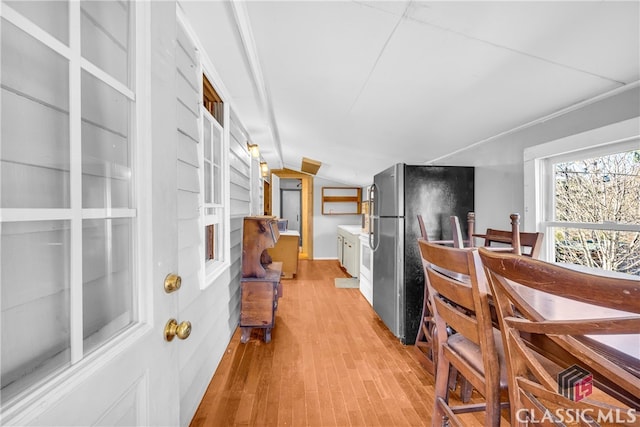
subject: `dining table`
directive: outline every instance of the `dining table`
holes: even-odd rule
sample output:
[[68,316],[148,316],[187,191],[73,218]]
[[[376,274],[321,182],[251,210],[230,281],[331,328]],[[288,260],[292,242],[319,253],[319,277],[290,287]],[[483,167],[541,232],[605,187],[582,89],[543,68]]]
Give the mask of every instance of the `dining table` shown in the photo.
[[[550,294],[515,283],[513,288],[540,314],[548,320],[564,320],[597,319],[637,316],[637,314],[598,306]],[[597,353],[601,355],[640,379],[640,331],[636,334],[602,334],[578,336],[574,337]],[[541,354],[551,360],[563,369],[581,362],[575,355],[571,354],[546,336],[540,335],[526,335],[525,339]],[[622,402],[640,412],[640,396],[634,395],[607,378],[594,373],[594,379],[599,386]],[[627,274],[574,264],[553,263],[562,267],[596,275],[637,280],[640,287],[640,277]],[[440,267],[436,269],[442,273],[468,283],[468,278]],[[498,327],[497,314],[490,294],[489,302],[495,326]]]
[[[550,294],[520,285],[516,283],[514,287],[523,298],[544,317],[549,320],[569,320],[637,317],[637,314],[593,305]],[[601,355],[640,379],[640,331],[635,334],[607,334],[604,330],[602,334],[578,336],[574,337],[597,353]],[[528,340],[541,353],[557,363],[564,368],[580,362],[574,355],[570,354],[545,336],[531,335]],[[621,401],[640,411],[640,396],[634,395],[603,377],[594,374],[594,379],[604,388]],[[579,265],[562,263],[553,263],[562,267],[595,275],[636,280],[640,287],[640,277],[628,274]]]

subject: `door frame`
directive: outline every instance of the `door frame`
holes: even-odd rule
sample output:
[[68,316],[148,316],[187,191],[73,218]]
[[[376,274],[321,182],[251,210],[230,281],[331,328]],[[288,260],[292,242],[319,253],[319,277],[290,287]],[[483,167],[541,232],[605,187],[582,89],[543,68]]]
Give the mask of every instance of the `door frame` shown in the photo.
[[[282,179],[301,179],[302,200],[301,207],[301,235],[306,236],[303,240],[302,247],[300,255],[300,259],[313,259],[313,195],[314,191],[313,178],[311,175],[285,168],[286,169],[272,169],[270,174],[275,175]],[[270,196],[270,194],[265,196]]]

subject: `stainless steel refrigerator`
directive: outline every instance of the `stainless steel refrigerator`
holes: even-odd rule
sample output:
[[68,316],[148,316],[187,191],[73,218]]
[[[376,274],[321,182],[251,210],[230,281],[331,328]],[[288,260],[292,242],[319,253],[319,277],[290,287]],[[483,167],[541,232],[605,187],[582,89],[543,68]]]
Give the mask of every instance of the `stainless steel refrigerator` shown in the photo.
[[420,234],[417,215],[422,215],[430,240],[451,239],[450,215],[455,215],[464,220],[468,213],[474,210],[474,171],[473,167],[419,166],[397,164],[376,175],[369,192],[370,207],[370,245],[373,252],[373,308],[389,329],[403,344],[413,344],[419,327],[424,293],[424,278],[417,240]]

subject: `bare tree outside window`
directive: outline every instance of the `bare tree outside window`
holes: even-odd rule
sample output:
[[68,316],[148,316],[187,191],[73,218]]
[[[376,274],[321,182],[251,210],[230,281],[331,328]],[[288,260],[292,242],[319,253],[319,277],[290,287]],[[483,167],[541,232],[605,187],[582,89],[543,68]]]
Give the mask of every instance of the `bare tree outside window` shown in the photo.
[[[571,228],[554,228],[556,257],[557,261],[584,265],[608,270],[640,275],[640,232],[624,227],[633,224],[640,224],[640,150],[636,150],[583,160],[559,163],[555,164],[555,220],[572,223]],[[580,226],[574,227],[577,222]]]

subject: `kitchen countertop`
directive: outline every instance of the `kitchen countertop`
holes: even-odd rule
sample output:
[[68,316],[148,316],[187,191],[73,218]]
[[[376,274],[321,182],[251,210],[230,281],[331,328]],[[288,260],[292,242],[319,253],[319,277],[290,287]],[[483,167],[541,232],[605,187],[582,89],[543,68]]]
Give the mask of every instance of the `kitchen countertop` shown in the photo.
[[362,231],[362,229],[360,225],[339,225],[338,227],[351,234],[362,239],[368,239],[369,235],[368,233]]
[[287,230],[285,231],[279,231],[280,236],[281,235],[288,236],[300,236],[300,234],[298,231],[294,230]]
[[361,234],[362,230],[360,225],[338,225],[338,228],[340,228],[349,233],[357,236]]

